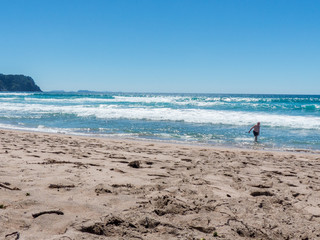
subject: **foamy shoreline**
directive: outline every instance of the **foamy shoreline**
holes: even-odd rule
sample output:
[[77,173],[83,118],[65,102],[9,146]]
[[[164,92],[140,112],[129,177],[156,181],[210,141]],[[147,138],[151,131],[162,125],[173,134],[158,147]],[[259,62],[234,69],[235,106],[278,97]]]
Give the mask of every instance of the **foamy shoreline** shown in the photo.
[[5,130],[1,129],[0,134],[0,226],[0,239],[15,239],[19,233],[20,239],[194,239],[243,239],[247,238],[260,239],[316,239],[320,237],[320,207],[318,203],[320,196],[319,180],[320,158],[318,154],[284,152],[178,144],[163,142],[90,137],[51,133],[45,133]]
[[240,150],[256,151],[269,152],[297,153],[316,154],[320,154],[320,150],[307,149],[299,148],[296,149],[292,148],[268,148],[261,145],[255,145],[253,136],[252,139],[252,144],[250,147],[246,146],[241,147],[232,145],[217,145],[210,143],[199,142],[195,141],[171,140],[153,139],[134,137],[128,137],[120,136],[116,134],[115,135],[95,134],[71,133],[59,132],[48,132],[39,130],[29,129],[20,129],[6,128],[0,127],[0,132],[1,130],[8,131],[15,131],[23,133],[30,133],[56,135],[89,138],[93,138],[111,140],[120,140],[138,142],[155,143],[175,145],[183,145],[193,147],[193,146],[200,147],[210,148],[215,149]]

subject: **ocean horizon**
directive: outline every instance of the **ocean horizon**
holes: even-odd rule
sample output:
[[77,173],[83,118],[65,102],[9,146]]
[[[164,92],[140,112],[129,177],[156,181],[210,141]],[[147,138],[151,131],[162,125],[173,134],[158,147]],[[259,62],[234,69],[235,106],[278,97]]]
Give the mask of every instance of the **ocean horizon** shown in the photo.
[[[320,150],[320,95],[264,94],[218,94],[196,93],[138,93],[116,92],[101,92],[81,90],[76,92],[53,91],[47,92],[0,92],[0,128],[9,129],[93,136],[165,141],[220,146],[273,150],[296,151],[306,150],[311,152]],[[261,122],[261,132],[257,143],[255,143],[253,135],[248,133],[249,129],[257,122]]]

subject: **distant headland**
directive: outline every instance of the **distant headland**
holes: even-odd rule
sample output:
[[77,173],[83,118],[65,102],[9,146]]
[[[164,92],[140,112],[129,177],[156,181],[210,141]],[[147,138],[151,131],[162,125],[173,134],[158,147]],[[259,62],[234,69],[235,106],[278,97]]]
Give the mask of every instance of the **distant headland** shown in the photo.
[[8,75],[0,74],[0,91],[17,92],[42,92],[42,91],[39,86],[37,86],[32,78],[28,76],[20,75]]

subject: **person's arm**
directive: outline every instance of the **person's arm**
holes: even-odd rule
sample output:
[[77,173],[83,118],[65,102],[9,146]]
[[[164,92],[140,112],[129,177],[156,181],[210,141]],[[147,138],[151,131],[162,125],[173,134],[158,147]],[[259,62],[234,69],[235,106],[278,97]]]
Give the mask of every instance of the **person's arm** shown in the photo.
[[252,132],[251,131],[254,127],[255,126],[251,127],[248,133]]

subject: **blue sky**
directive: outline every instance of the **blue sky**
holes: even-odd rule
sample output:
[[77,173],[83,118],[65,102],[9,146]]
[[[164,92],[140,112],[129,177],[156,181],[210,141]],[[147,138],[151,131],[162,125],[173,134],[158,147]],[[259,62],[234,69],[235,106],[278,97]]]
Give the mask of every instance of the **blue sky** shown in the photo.
[[31,76],[44,91],[63,90],[69,91],[83,89],[103,91],[229,93],[285,93],[320,94],[320,1],[270,0],[212,0],[208,1],[200,0],[125,0],[89,0],[85,1],[77,0],[0,0],[0,73],[9,74],[23,74]]

